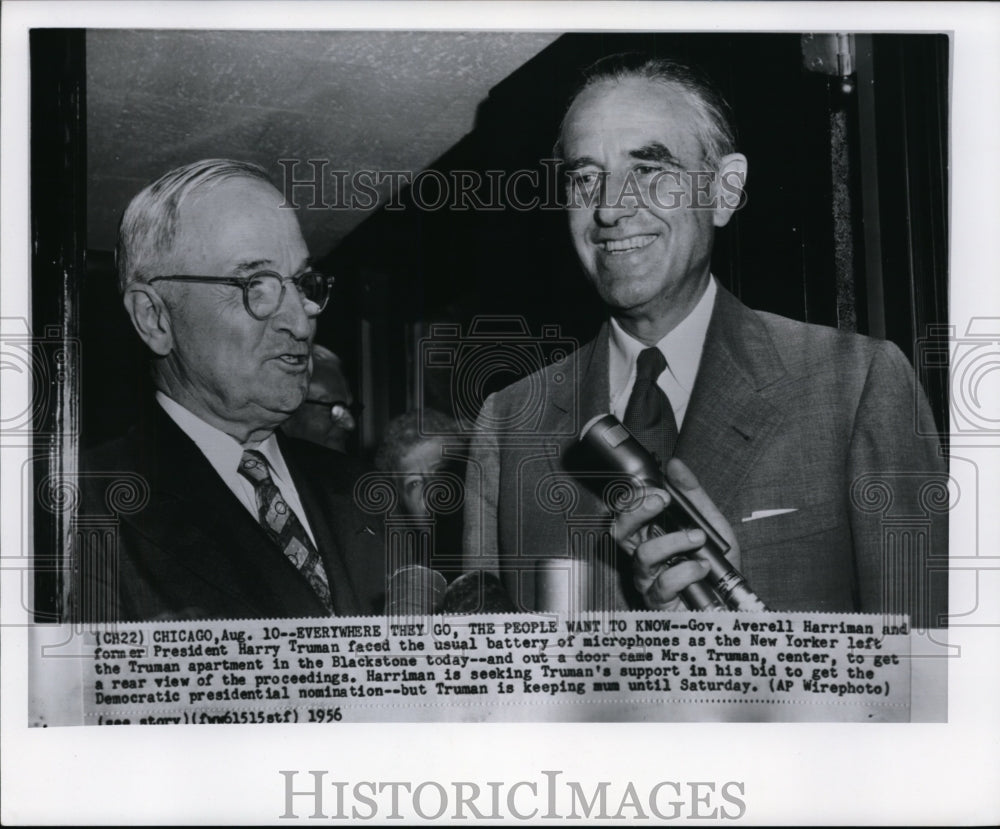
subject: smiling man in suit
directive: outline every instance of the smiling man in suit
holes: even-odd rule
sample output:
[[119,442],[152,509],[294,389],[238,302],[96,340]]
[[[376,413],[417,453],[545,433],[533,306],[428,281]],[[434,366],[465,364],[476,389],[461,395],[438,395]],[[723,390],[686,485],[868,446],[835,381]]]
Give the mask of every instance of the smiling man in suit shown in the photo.
[[84,490],[80,516],[105,514],[115,500],[108,491],[120,471],[135,483],[135,498],[117,513],[116,547],[108,557],[78,544],[74,615],[83,619],[257,618],[363,614],[379,611],[384,583],[384,553],[379,532],[368,527],[351,498],[358,471],[344,456],[289,438],[275,431],[305,400],[310,376],[310,350],[318,316],[328,301],[332,279],[310,270],[308,252],[294,212],[280,206],[284,200],[259,166],[214,158],[174,169],[140,192],[125,211],[119,233],[119,280],[127,313],[150,354],[156,394],[127,436],[97,449],[82,459]]
[[[569,500],[548,491],[573,479],[562,463],[580,428],[594,416],[612,411],[659,460],[663,469],[732,545],[729,556],[767,606],[777,610],[909,612],[917,625],[943,625],[945,609],[946,475],[936,440],[917,436],[935,433],[932,416],[903,354],[890,343],[749,310],[719,284],[709,271],[714,235],[738,208],[749,163],[736,149],[725,101],[698,73],[674,61],[617,56],[594,66],[564,115],[558,147],[566,168],[569,228],[577,255],[609,313],[599,335],[565,361],[489,397],[483,406],[470,466],[465,548],[465,568],[497,571],[524,608],[547,609],[542,575],[566,567],[588,545],[572,537],[588,519],[606,512],[599,501],[581,488]],[[612,525],[619,554],[592,559],[576,600],[593,609],[632,608],[682,609],[679,592],[708,572],[696,554],[704,542],[703,532],[676,532],[651,539],[644,529],[663,508],[666,493],[651,495]],[[516,422],[535,386],[544,389],[534,434],[545,438],[503,434],[503,424]],[[911,532],[892,534],[908,521]]]

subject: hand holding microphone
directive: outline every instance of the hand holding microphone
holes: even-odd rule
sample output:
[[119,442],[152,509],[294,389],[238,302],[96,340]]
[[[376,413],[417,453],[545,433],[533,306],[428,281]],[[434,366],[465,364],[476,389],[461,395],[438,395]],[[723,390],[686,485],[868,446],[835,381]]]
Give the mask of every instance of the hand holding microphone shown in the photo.
[[[650,608],[672,611],[686,609],[728,609],[728,605],[717,593],[707,580],[710,568],[707,562],[698,555],[708,541],[702,529],[678,529],[666,531],[657,523],[672,499],[665,489],[655,488],[650,490],[635,510],[621,513],[616,517],[614,529],[620,547],[633,557],[632,567],[634,583]],[[726,521],[722,518],[693,475],[681,461],[673,459],[668,463],[667,476],[673,490],[683,490],[691,502],[697,505],[704,516],[720,527],[728,548],[725,553],[726,560],[737,570],[740,565],[739,548]]]
[[679,593],[690,609],[766,610],[766,606],[753,592],[739,571],[739,549],[731,528],[687,467],[675,458],[668,463],[666,478],[650,454],[612,414],[595,417],[582,430],[573,465],[583,471],[627,476],[648,492],[639,509],[617,516],[615,528],[621,546],[633,555],[635,582],[649,606],[669,610]]

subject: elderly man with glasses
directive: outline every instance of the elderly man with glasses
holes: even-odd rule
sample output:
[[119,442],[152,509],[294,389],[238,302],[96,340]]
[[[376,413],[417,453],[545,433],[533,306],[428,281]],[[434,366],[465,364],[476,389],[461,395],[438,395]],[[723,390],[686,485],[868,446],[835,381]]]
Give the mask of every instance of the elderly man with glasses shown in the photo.
[[379,610],[384,589],[384,549],[378,526],[369,526],[351,498],[359,470],[345,457],[281,435],[277,430],[306,400],[316,316],[326,307],[333,279],[309,269],[309,255],[295,216],[259,166],[214,158],[174,169],[140,192],[125,211],[119,232],[118,268],[125,309],[150,355],[156,402],[138,413],[137,425],[124,437],[82,458],[84,489],[80,515],[106,513],[116,474],[135,484],[137,496],[117,512],[118,528],[113,548],[77,544],[73,615],[84,620],[138,620],[184,618],[256,618],[367,614]]

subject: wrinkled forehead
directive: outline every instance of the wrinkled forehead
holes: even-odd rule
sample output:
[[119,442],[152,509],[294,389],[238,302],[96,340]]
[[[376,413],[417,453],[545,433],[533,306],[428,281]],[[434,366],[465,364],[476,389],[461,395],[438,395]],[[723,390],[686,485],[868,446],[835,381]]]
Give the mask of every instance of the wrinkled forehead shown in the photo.
[[306,260],[308,255],[295,212],[281,207],[284,198],[274,186],[260,180],[245,178],[231,178],[201,187],[191,193],[179,207],[177,231],[173,247],[176,256],[191,260],[192,264],[213,263],[246,264],[261,269],[287,267],[286,260]]
[[677,155],[683,155],[695,160],[705,155],[701,138],[704,119],[703,109],[693,94],[676,83],[638,78],[626,78],[621,80],[603,80],[586,87],[572,102],[563,121],[560,144],[565,158],[569,163],[576,157],[604,149],[627,153],[655,143],[664,145]]

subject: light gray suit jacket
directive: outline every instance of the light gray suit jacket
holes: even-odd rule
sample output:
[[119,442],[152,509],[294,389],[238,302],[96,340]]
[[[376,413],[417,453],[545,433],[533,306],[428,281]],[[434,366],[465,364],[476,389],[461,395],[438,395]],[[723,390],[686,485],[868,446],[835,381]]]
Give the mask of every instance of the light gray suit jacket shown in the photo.
[[[894,344],[750,310],[720,287],[697,378],[676,449],[734,529],[741,549],[742,573],[771,610],[909,612],[915,626],[944,626],[947,595],[947,476],[930,410],[905,357]],[[513,597],[524,609],[545,609],[535,584],[538,559],[594,558],[606,589],[589,603],[596,609],[642,607],[632,585],[629,557],[593,539],[607,525],[607,507],[563,468],[562,457],[590,417],[609,411],[608,333],[606,324],[597,337],[569,357],[489,397],[481,412],[469,464],[464,553],[466,570],[484,569],[499,574]]]

